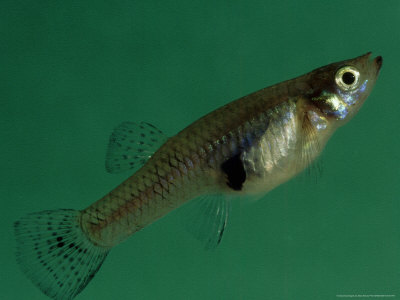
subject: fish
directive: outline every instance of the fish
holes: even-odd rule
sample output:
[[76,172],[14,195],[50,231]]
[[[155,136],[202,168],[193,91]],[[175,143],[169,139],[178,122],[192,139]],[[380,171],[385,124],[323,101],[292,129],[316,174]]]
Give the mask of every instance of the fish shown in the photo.
[[49,210],[28,214],[14,223],[16,241],[16,259],[25,275],[46,295],[54,299],[73,299],[83,290],[96,274],[111,249],[132,235],[180,206],[189,208],[188,219],[193,222],[190,232],[209,249],[215,249],[220,243],[227,224],[232,199],[238,197],[257,197],[266,193],[300,173],[316,160],[334,132],[355,116],[374,87],[382,65],[382,56],[371,58],[371,52],[361,56],[330,64],[314,70],[304,75],[264,88],[225,105],[207,114],[170,138],[152,124],[144,122],[123,122],[112,131],[106,154],[106,169],[109,173],[134,172],[131,176],[96,202],[82,210],[66,209]]

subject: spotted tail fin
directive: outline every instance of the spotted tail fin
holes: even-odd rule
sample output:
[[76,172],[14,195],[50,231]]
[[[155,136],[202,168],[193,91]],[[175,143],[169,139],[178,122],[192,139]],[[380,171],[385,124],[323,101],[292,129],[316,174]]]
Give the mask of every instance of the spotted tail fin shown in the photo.
[[75,210],[61,209],[60,210],[44,211],[27,215],[15,223],[15,232],[17,243],[17,260],[20,265],[22,270],[27,277],[48,296],[54,299],[72,299],[84,289],[99,269],[108,253],[110,249],[97,246],[90,241],[82,230],[80,223],[80,212]]

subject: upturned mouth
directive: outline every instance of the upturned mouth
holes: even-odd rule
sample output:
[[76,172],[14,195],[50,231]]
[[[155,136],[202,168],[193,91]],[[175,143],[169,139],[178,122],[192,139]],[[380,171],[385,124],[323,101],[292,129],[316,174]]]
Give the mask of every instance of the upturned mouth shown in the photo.
[[374,62],[377,67],[378,71],[379,71],[381,67],[383,62],[383,58],[380,56],[378,56],[373,60]]
[[382,56],[378,56],[374,58],[371,61],[370,59],[372,52],[369,52],[364,55],[363,55],[360,57],[366,59],[369,63],[374,65],[377,73],[379,72],[382,66],[383,60]]

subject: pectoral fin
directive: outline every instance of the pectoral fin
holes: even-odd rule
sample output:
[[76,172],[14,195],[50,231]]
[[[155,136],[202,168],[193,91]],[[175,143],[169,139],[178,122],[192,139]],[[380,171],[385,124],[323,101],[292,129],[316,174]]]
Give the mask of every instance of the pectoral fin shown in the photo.
[[308,176],[314,175],[316,181],[321,175],[322,173],[322,161],[317,157],[321,151],[322,147],[319,140],[319,134],[318,130],[323,130],[326,120],[318,115],[314,112],[310,111],[305,113],[303,117],[302,124],[302,128],[303,132],[300,140],[300,144],[301,154],[298,163],[299,168],[307,167],[306,171]]

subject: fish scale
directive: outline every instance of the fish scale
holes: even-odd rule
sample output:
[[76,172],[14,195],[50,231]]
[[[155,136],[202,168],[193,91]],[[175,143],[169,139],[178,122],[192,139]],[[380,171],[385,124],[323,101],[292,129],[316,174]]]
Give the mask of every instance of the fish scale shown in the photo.
[[[225,178],[220,175],[220,165],[228,158],[242,149],[248,148],[263,135],[270,125],[270,131],[281,127],[281,115],[296,108],[293,104],[290,108],[289,101],[281,103],[278,109],[276,106],[266,111],[258,111],[261,105],[257,95],[250,100],[248,97],[241,107],[234,102],[208,115],[171,138],[153,156],[144,167],[118,187],[103,198],[86,209],[82,214],[83,226],[88,223],[86,231],[91,238],[96,244],[110,247],[120,242],[135,232],[156,220],[177,207],[185,201],[192,199],[202,193],[207,192],[222,192],[226,189]],[[177,185],[177,181],[181,187],[178,193],[170,193],[168,185]],[[287,136],[278,132],[272,133],[272,137],[278,135],[285,140]],[[103,215],[101,220],[97,219],[95,211],[101,211]],[[271,98],[264,98],[263,102],[271,102]],[[219,180],[207,180],[210,175]],[[127,205],[136,209],[132,211],[126,209]],[[161,180],[168,183],[167,187],[162,185]],[[224,136],[226,143],[220,143]],[[231,124],[231,128],[226,129],[227,125]],[[141,190],[140,185],[146,186]],[[236,147],[229,147],[233,143]],[[273,122],[279,123],[274,126]],[[193,157],[199,158],[194,161]]]
[[[356,114],[373,88],[382,64],[382,57],[371,59],[369,53],[360,57],[331,64],[301,76],[258,91],[225,105],[201,118],[174,136],[168,138],[154,126],[148,123],[125,122],[116,127],[110,138],[106,159],[106,170],[112,174],[138,168],[134,174],[99,200],[82,211],[61,209],[30,214],[15,223],[15,232],[17,239],[17,259],[24,273],[48,296],[55,299],[72,299],[82,291],[95,275],[112,247],[118,244],[136,232],[180,206],[190,226],[189,231],[208,248],[215,248],[220,243],[227,224],[231,197],[259,197],[298,174],[316,159],[333,133]],[[161,147],[155,152],[158,142]]]

